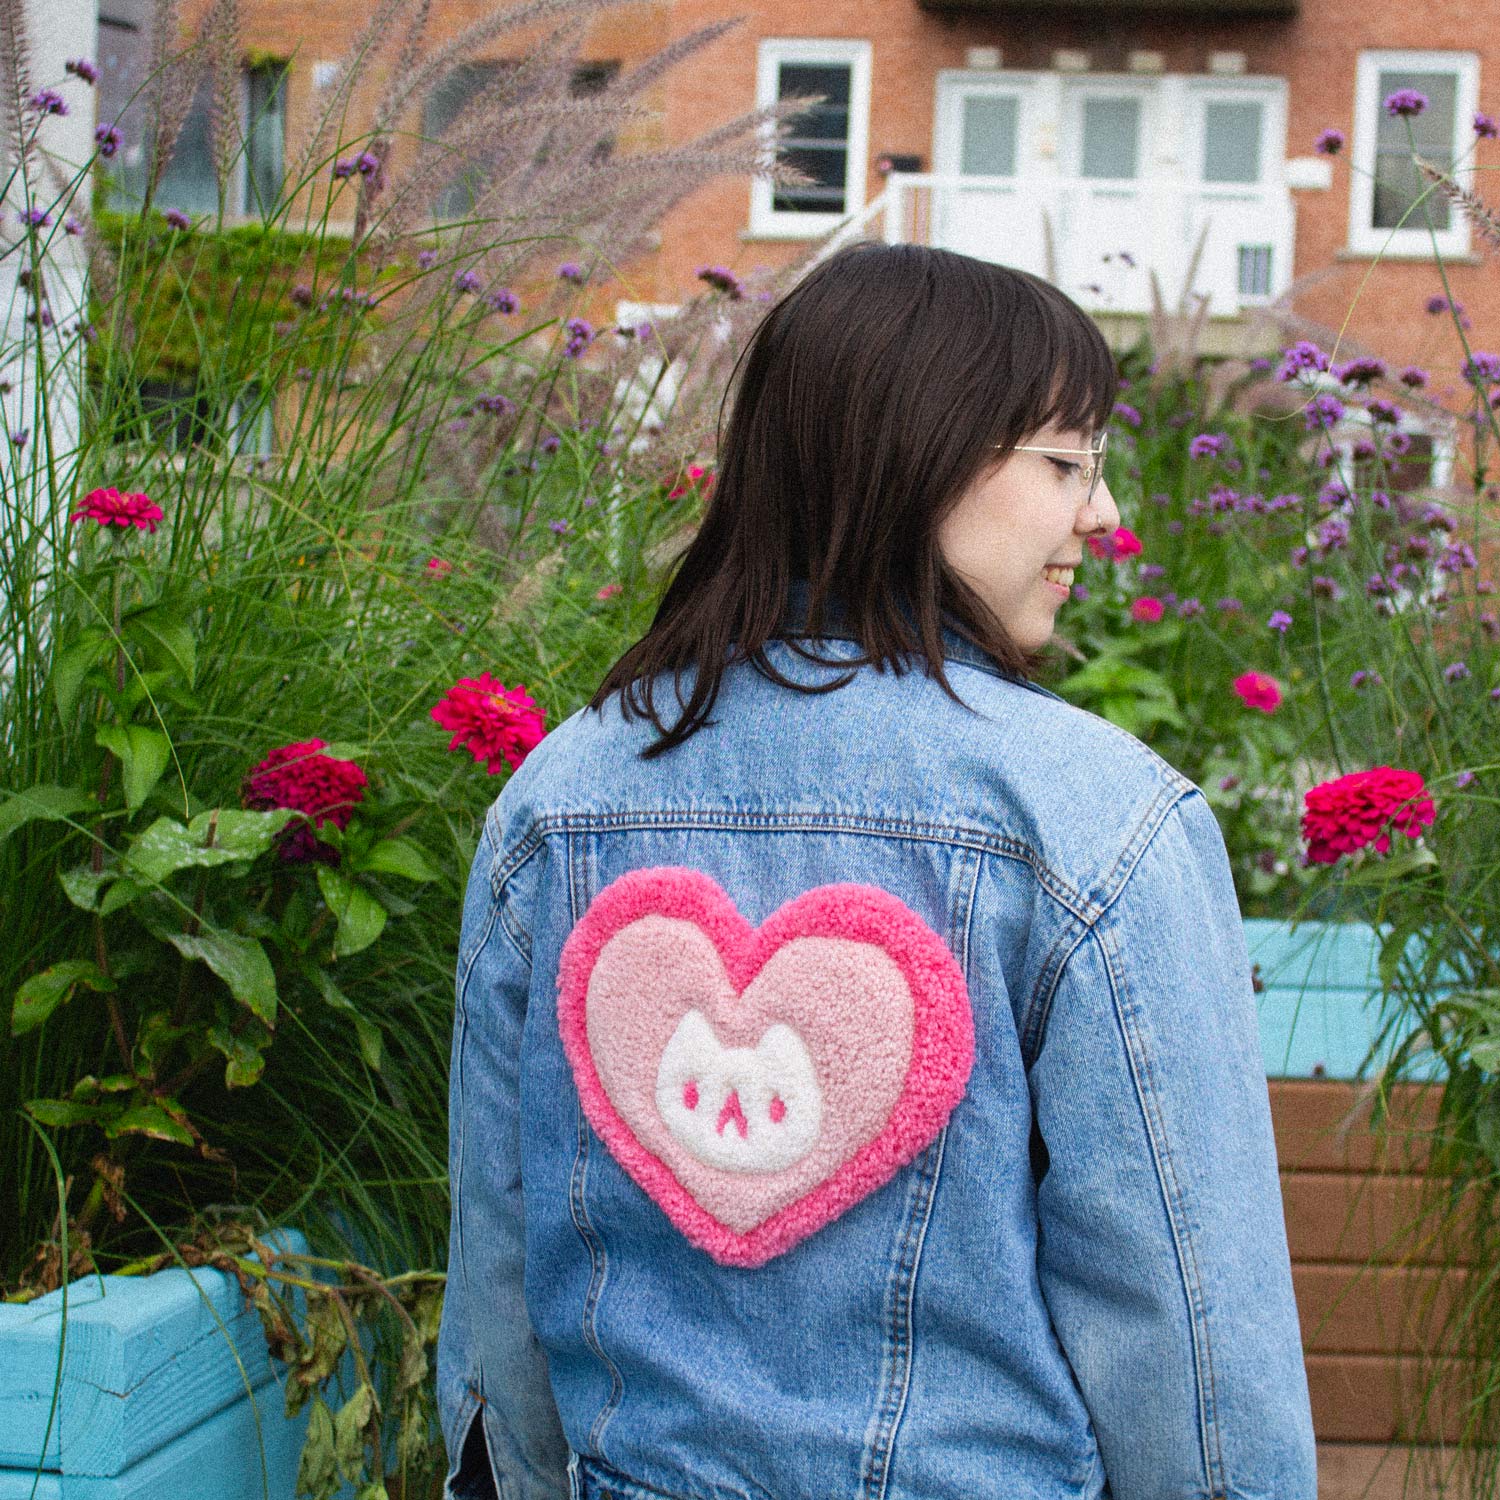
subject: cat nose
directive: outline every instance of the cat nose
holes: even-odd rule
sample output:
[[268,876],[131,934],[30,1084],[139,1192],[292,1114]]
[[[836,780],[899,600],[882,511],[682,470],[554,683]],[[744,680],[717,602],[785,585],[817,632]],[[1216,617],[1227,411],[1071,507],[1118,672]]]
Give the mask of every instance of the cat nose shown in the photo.
[[742,1139],[746,1139],[748,1132],[748,1124],[739,1099],[737,1089],[731,1089],[720,1112],[717,1123],[717,1133],[722,1135],[727,1123],[733,1121]]

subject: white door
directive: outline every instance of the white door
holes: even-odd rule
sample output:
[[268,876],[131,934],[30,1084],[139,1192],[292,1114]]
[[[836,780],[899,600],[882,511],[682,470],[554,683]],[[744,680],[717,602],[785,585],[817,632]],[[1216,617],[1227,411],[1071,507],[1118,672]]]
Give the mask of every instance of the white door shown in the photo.
[[1032,79],[999,73],[940,77],[934,162],[938,175],[963,180],[961,185],[935,189],[931,206],[933,244],[982,259],[1042,274],[1045,268],[1042,218],[1030,167],[1035,155],[1035,112]]

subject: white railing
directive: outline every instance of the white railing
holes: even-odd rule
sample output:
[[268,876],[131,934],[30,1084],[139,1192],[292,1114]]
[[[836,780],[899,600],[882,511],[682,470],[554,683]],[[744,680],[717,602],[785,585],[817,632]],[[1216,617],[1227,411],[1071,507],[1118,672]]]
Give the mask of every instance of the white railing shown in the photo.
[[1155,270],[1167,306],[1178,304],[1200,235],[1205,239],[1190,290],[1208,294],[1210,315],[1225,315],[1271,300],[1290,284],[1295,225],[1293,201],[1285,187],[1180,184],[1169,180],[1110,181],[1049,175],[998,177],[892,173],[883,192],[829,238],[819,258],[854,239],[873,238],[947,248],[1046,276],[1092,312],[1146,312],[1151,308],[1150,271]]

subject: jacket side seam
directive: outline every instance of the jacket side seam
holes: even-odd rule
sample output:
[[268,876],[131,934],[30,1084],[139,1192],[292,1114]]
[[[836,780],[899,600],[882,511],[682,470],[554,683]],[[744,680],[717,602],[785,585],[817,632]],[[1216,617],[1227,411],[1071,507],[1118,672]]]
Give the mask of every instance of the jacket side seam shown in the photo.
[[1157,1094],[1149,1052],[1132,1026],[1135,1010],[1129,998],[1128,985],[1107,923],[1096,930],[1129,1060],[1172,1235],[1192,1330],[1196,1395],[1198,1400],[1203,1460],[1209,1493],[1219,1495],[1223,1465],[1210,1337],[1205,1316],[1202,1280],[1191,1232],[1186,1220],[1181,1183],[1157,1104]]
[[[592,1455],[604,1461],[602,1443],[605,1430],[623,1396],[623,1377],[604,1349],[597,1333],[596,1312],[608,1275],[607,1250],[587,1211],[586,1194],[591,1135],[580,1098],[576,1106],[577,1145],[570,1180],[570,1210],[574,1225],[590,1257],[590,1279],[581,1316],[581,1329],[587,1347],[607,1372],[610,1382],[609,1393],[591,1425],[588,1441]],[[567,846],[568,889],[572,921],[575,927],[588,901],[583,857],[577,852],[577,840],[569,840]]]

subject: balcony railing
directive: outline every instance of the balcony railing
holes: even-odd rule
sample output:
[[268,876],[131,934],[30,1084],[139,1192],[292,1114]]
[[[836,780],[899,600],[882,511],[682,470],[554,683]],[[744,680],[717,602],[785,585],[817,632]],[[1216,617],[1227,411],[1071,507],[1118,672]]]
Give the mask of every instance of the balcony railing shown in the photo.
[[1185,290],[1208,294],[1210,316],[1230,315],[1278,296],[1290,282],[1295,223],[1292,198],[1284,186],[1184,184],[1165,180],[1109,180],[1047,175],[1000,177],[891,173],[882,193],[832,237],[824,255],[853,239],[872,238],[946,248],[1042,275],[1066,291],[1091,312],[1143,313],[1151,308],[1150,277],[1154,271],[1165,304],[1174,307]]

